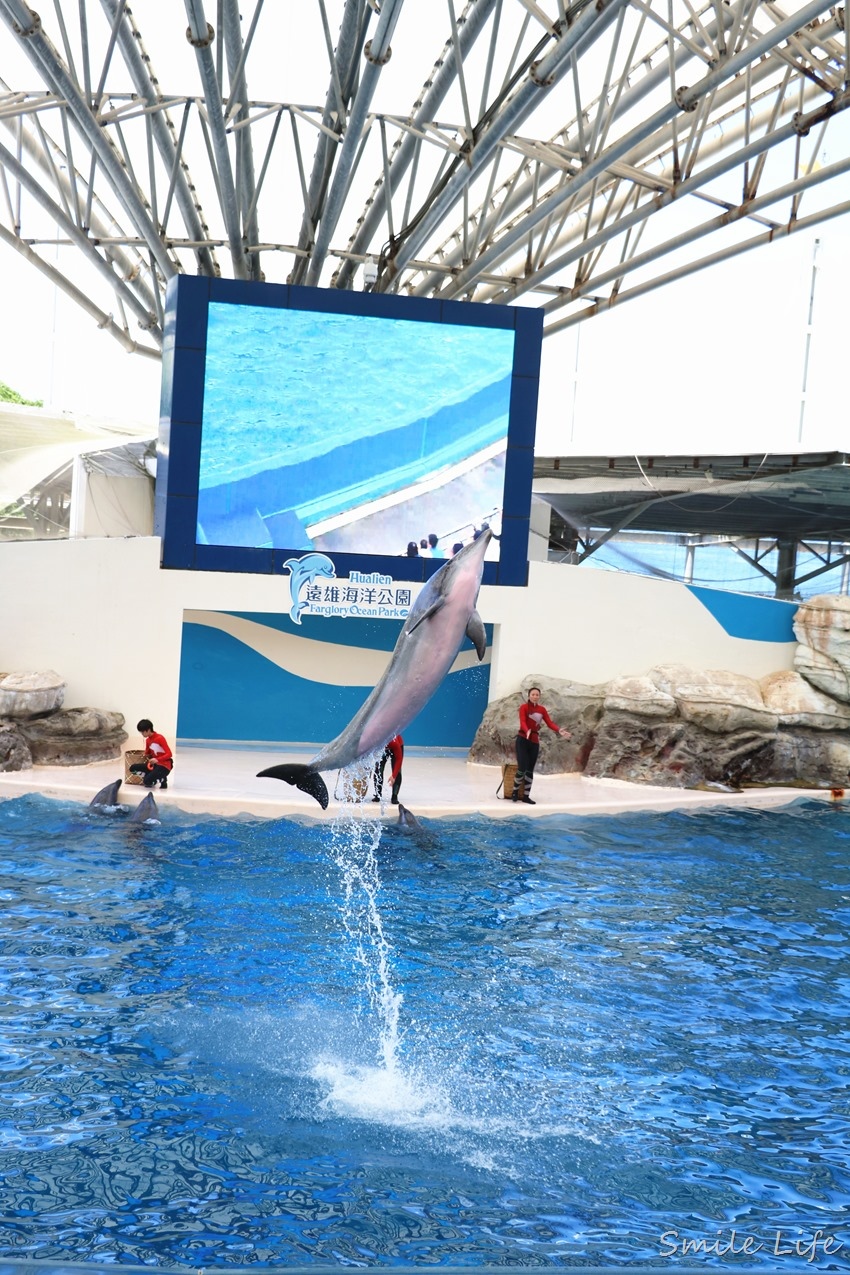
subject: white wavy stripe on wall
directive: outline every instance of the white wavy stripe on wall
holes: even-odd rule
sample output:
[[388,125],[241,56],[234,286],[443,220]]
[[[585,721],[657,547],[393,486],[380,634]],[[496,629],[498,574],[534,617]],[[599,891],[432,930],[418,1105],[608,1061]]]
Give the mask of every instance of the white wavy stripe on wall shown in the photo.
[[[375,685],[389,665],[392,652],[320,641],[290,634],[244,618],[217,612],[185,610],[183,614],[184,623],[203,625],[228,634],[282,669],[300,678],[322,684],[342,686],[360,685],[367,688]],[[460,652],[450,670],[450,674],[479,665],[477,654],[473,649]],[[488,646],[483,663],[490,663],[491,651]]]

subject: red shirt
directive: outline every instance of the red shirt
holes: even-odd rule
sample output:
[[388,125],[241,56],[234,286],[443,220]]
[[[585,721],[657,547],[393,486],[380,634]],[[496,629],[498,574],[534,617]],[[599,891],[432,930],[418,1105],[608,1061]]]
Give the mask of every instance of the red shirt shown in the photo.
[[146,738],[145,747],[145,758],[155,762],[170,771],[173,766],[173,754],[163,735],[153,732]]
[[402,736],[397,735],[388,741],[385,747],[385,751],[391,755],[393,765],[390,782],[394,783],[401,769],[403,758],[403,741]]
[[539,743],[539,727],[542,721],[553,731],[557,733],[560,729],[551,719],[545,707],[539,703],[535,705],[527,701],[521,705],[519,710],[520,726],[520,734],[528,738],[531,743]]

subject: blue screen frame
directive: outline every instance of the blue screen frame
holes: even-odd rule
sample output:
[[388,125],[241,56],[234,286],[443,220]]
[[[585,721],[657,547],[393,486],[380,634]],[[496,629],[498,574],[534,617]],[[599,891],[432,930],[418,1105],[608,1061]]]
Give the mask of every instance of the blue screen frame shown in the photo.
[[[209,308],[211,303],[317,312],[508,330],[514,333],[500,554],[499,562],[485,562],[483,582],[517,587],[527,584],[529,526],[543,319],[540,310],[511,307],[178,275],[169,282],[166,297],[160,430],[156,485],[155,530],[162,540],[162,567],[283,575],[287,559],[304,547],[261,548],[198,543],[198,514]],[[328,551],[340,579],[354,572],[380,572],[400,581],[423,582],[440,567],[439,559]]]

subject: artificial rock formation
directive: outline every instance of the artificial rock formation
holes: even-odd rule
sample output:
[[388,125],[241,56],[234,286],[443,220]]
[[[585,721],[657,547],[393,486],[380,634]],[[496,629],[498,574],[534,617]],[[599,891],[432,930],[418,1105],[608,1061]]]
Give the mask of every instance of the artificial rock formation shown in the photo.
[[54,672],[0,674],[0,772],[29,769],[33,765],[79,765],[121,757],[126,737],[123,714],[85,707],[62,710],[66,683]]
[[119,713],[85,707],[64,710],[37,720],[19,723],[19,729],[30,749],[33,764],[66,766],[79,765],[121,757],[123,745],[128,737],[123,729],[124,717]]
[[515,759],[514,745],[518,722],[518,707],[530,686],[539,685],[543,691],[542,699],[553,721],[572,730],[572,740],[563,740],[553,735],[544,727],[543,732],[548,737],[546,749],[542,749],[538,769],[542,773],[559,773],[584,769],[586,741],[593,738],[596,726],[603,712],[605,686],[590,686],[557,679],[529,676],[523,680],[523,694],[492,702],[487,708],[470,750],[469,760],[480,764],[498,765]]
[[795,669],[776,672],[758,680],[720,670],[696,670],[680,665],[662,665],[641,676],[619,677],[604,685],[588,686],[539,675],[525,677],[520,692],[489,705],[470,751],[470,760],[491,765],[513,760],[518,708],[530,685],[540,685],[543,701],[554,720],[572,731],[571,741],[559,740],[544,728],[538,770],[542,773],[578,771],[593,776],[678,787],[765,785],[795,785],[832,788],[850,785],[850,599],[829,596],[816,598],[800,607],[795,620],[795,634],[807,644],[798,648]]
[[801,605],[794,618],[794,632],[799,644],[795,656],[795,669],[810,683],[827,694],[846,703],[850,703],[850,598],[842,595],[823,595],[811,599]]
[[6,719],[0,719],[0,772],[7,771],[18,771],[32,768],[32,757],[28,744],[20,732],[18,722]]
[[0,673],[0,718],[28,719],[56,711],[63,705],[66,683],[53,671],[42,672]]

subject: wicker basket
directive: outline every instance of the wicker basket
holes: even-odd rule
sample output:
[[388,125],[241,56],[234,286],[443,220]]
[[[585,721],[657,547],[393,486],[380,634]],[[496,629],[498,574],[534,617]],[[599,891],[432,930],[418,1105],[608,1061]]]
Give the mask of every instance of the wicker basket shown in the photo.
[[[503,763],[502,770],[502,797],[505,799],[510,799],[512,795],[514,782],[518,766],[514,763]],[[525,787],[523,782],[519,790],[519,797],[522,798],[525,793]]]
[[124,754],[125,764],[125,770],[124,783],[131,785],[141,785],[143,781],[143,776],[139,774],[130,773],[130,766],[144,761],[145,757],[145,750],[126,750]]

